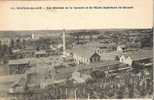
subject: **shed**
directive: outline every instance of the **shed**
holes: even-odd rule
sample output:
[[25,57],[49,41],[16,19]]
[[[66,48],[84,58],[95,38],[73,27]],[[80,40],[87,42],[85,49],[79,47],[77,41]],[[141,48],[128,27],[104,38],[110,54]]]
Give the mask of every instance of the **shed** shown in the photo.
[[9,70],[10,75],[11,74],[23,74],[27,69],[31,67],[30,64],[30,60],[25,58],[25,59],[9,60],[8,64]]

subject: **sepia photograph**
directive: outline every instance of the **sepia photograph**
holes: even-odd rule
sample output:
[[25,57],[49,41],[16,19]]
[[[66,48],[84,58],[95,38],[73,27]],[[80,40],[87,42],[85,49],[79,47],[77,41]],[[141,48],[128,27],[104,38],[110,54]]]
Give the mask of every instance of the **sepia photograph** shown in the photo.
[[112,99],[136,99],[141,98],[146,99],[153,98],[153,32],[153,28],[148,28],[144,29],[80,29],[44,30],[24,30],[0,31],[0,97],[3,100],[53,100],[62,99],[69,100]]

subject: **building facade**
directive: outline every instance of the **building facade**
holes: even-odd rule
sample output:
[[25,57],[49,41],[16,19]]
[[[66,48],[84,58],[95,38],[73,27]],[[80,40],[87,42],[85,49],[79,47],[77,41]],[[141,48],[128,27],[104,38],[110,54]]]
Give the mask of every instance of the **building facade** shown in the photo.
[[98,53],[96,53],[94,49],[86,48],[74,48],[72,51],[73,58],[75,62],[75,63],[80,64],[89,64],[95,62],[99,62],[101,57],[100,56]]
[[131,66],[134,66],[135,63],[142,65],[144,65],[152,63],[152,57],[153,59],[152,55],[152,53],[153,55],[152,50],[137,50],[139,51],[126,52],[123,54],[122,55],[119,60],[121,63],[127,64]]

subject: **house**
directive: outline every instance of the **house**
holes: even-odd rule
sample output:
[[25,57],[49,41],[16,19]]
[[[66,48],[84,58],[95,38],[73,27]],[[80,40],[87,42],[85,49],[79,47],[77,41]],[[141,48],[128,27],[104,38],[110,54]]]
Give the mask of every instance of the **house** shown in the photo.
[[127,48],[126,45],[118,45],[117,47],[117,51],[120,52],[125,52]]
[[38,58],[43,57],[47,57],[48,55],[46,51],[44,50],[39,50],[41,51],[36,51],[34,55],[36,55],[34,56]]
[[119,57],[121,54],[122,53],[114,50],[109,49],[109,46],[113,44],[106,45],[108,44],[101,44],[97,42],[93,42],[86,45],[82,46],[77,46],[72,49],[70,54],[74,56],[73,57],[75,61],[77,64],[82,63],[87,64],[95,62],[99,62],[101,60],[119,60]]
[[130,49],[131,48],[141,48],[142,44],[141,45],[141,41],[139,41],[134,43],[128,42],[127,45]]
[[40,37],[38,34],[34,33],[31,35],[31,39],[33,40],[37,40],[41,38]]
[[15,60],[9,60],[8,65],[8,69],[10,74],[21,74],[25,73],[25,71],[31,67],[30,64],[30,60],[28,59],[19,59]]
[[127,52],[123,53],[119,60],[120,60],[121,63],[127,64],[131,66],[132,66],[136,63],[146,65],[146,64],[150,64],[151,63],[152,64],[153,53],[152,50],[137,50],[139,51],[135,51]]
[[33,57],[35,52],[35,50],[29,49],[25,49],[21,51],[21,53],[25,59],[26,58]]
[[1,45],[5,45],[10,46],[11,43],[11,39],[6,37],[2,37],[4,38],[0,38]]
[[13,59],[18,59],[23,58],[23,54],[20,52],[23,50],[19,49],[12,49],[12,55],[10,55],[10,58]]
[[80,63],[85,64],[89,64],[93,62],[99,62],[100,60],[100,56],[97,52],[96,54],[95,48],[81,47],[76,47],[78,48],[73,48],[72,50],[73,58],[77,64],[82,64]]
[[111,44],[103,44],[102,46],[96,47],[96,52],[101,55],[102,54],[105,52],[113,52],[117,49],[114,48],[116,47]]
[[17,58],[15,59],[24,58],[33,57],[35,50],[34,49],[30,49],[27,48],[23,49],[13,49],[12,52],[13,54],[11,56],[12,59],[14,59]]

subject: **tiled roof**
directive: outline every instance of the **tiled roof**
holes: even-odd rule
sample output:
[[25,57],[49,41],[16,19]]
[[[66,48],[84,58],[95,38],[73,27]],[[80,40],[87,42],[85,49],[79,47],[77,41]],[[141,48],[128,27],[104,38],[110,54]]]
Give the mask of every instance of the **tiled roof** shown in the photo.
[[119,57],[123,54],[121,52],[113,51],[111,52],[105,52],[101,54],[101,58],[102,60],[104,59],[108,60],[106,59],[115,59],[116,56]]
[[19,64],[25,64],[29,63],[30,60],[26,58],[23,59],[11,60],[10,59],[8,65]]

